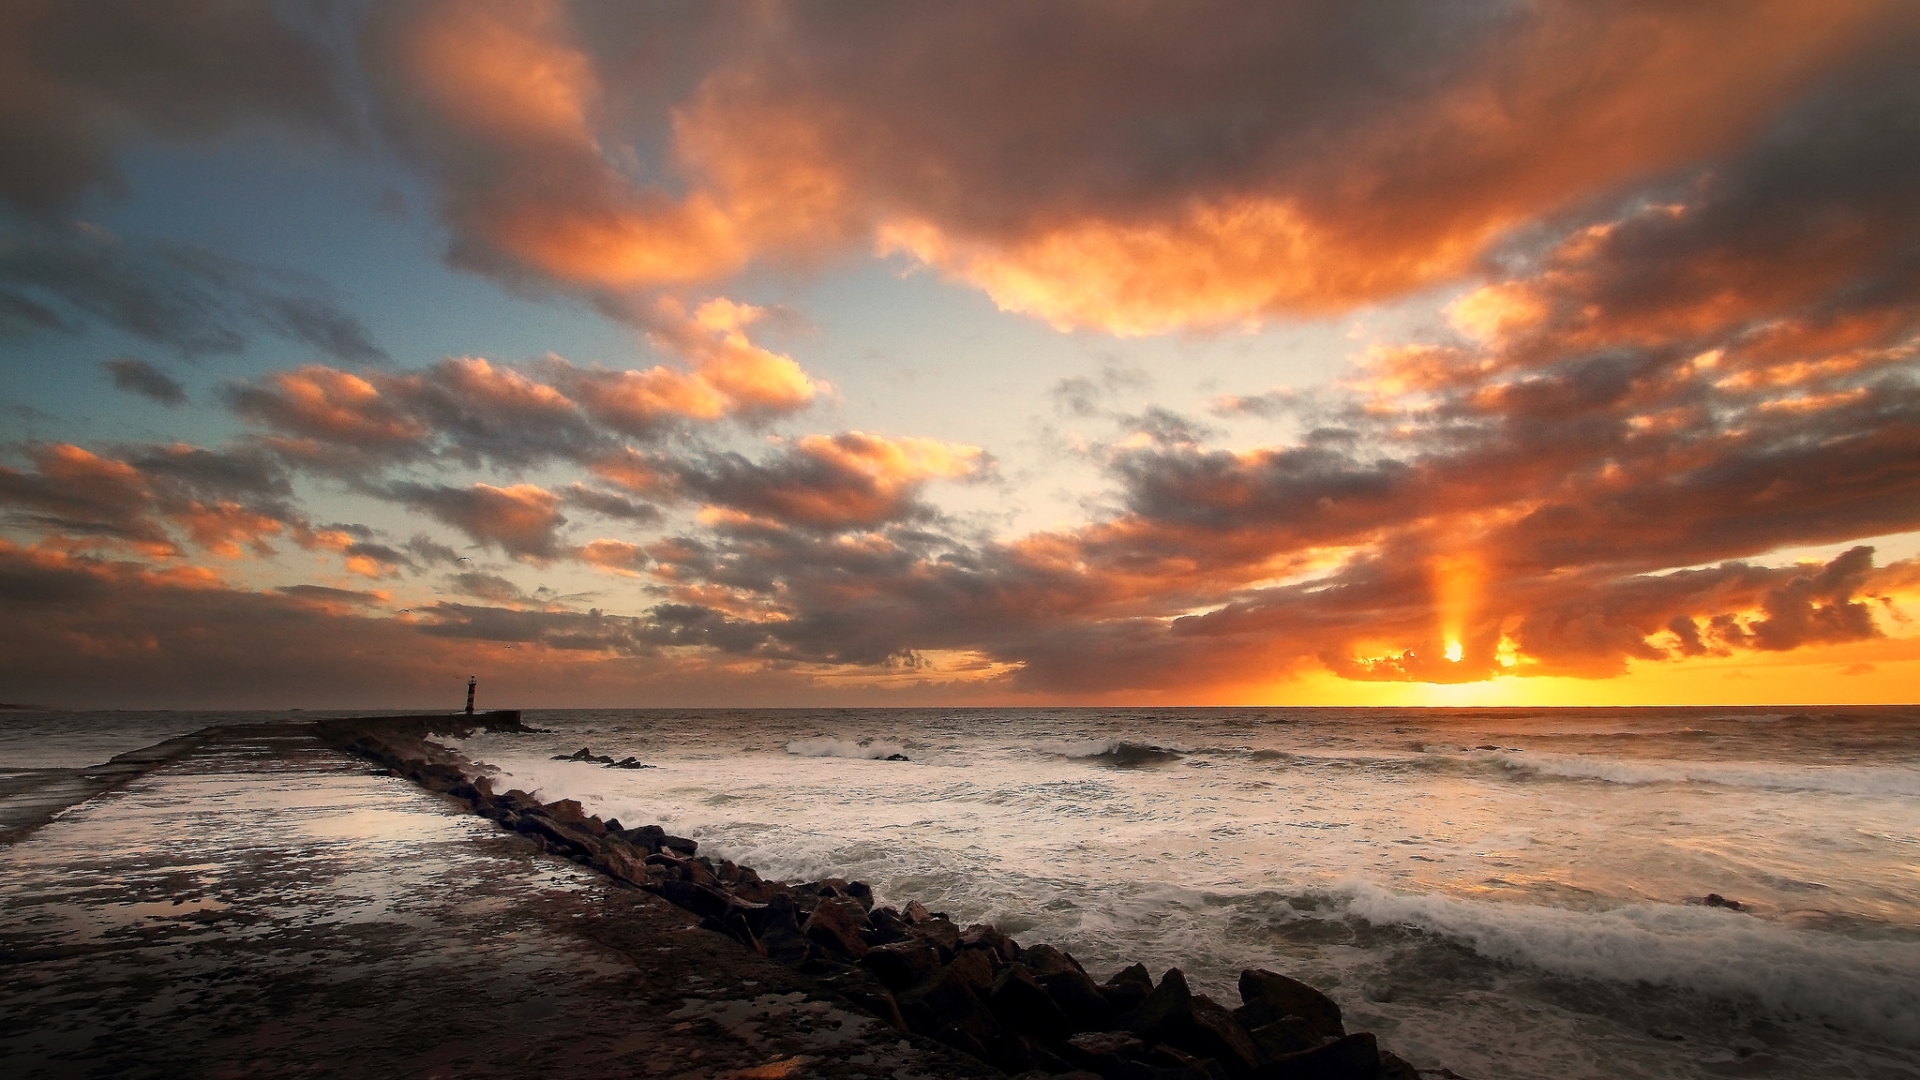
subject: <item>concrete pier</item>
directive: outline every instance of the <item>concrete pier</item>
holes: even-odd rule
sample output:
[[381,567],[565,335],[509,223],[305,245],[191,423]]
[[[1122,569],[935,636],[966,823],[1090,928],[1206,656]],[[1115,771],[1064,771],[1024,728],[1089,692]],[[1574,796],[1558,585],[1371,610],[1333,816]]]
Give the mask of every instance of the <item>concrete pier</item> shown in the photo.
[[135,772],[131,764],[100,789],[11,793],[32,803],[0,850],[0,1074],[11,1078],[103,1076],[645,1077],[764,1080],[811,1076],[865,1080],[995,1076],[991,1069],[926,1040],[907,1037],[693,922],[691,916],[653,897],[536,850],[528,840],[324,746],[302,725],[214,729],[173,742]]

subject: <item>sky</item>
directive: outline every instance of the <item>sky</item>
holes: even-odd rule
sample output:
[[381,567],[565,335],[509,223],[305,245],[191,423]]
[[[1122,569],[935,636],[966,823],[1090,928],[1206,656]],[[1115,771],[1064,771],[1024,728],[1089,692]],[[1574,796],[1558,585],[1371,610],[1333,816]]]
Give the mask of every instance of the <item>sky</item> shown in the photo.
[[0,701],[77,708],[457,707],[472,674],[484,707],[1064,705],[1611,705],[1913,702],[1920,661],[1920,6],[1901,0],[1150,2],[805,3],[801,2],[0,0]]

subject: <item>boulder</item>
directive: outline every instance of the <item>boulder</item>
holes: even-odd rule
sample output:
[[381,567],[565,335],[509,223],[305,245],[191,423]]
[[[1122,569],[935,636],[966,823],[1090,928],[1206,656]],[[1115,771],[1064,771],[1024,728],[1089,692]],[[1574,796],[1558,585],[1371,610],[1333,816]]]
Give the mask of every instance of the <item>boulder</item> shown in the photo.
[[677,906],[701,916],[717,919],[723,919],[732,908],[731,898],[726,894],[710,886],[690,881],[669,878],[650,888],[666,899]]
[[1313,1049],[1285,1056],[1262,1065],[1253,1073],[1253,1080],[1380,1080],[1382,1065],[1375,1038],[1371,1033],[1361,1032],[1334,1040]]
[[956,1025],[948,1025],[933,1033],[933,1037],[953,1048],[983,1063],[991,1063],[991,1053],[979,1039],[969,1031]]
[[1248,1029],[1247,1033],[1259,1051],[1263,1061],[1314,1048],[1324,1041],[1302,1017],[1290,1016],[1267,1024]]
[[[1037,980],[1047,991],[1066,1017],[1070,1032],[1081,1032],[1109,1029],[1118,1014],[1100,990],[1084,972],[1075,967],[1038,976]],[[1038,948],[1026,950],[1026,958],[1031,960]]]
[[734,939],[762,957],[766,955],[765,947],[758,939],[742,912],[736,910],[727,912],[724,917],[717,918],[708,916],[702,918],[700,924],[703,928]]
[[910,924],[921,924],[930,920],[931,914],[919,900],[909,901],[903,911],[903,915]]
[[665,849],[683,857],[693,857],[697,851],[697,842],[684,838],[668,835],[660,825],[647,825],[622,831],[622,837],[636,846],[644,848],[650,853],[658,853]]
[[1085,974],[1084,969],[1068,954],[1050,945],[1042,943],[1024,949],[1020,958],[1033,972],[1036,977],[1043,977],[1064,971],[1073,970]]
[[1419,1071],[1407,1061],[1390,1052],[1382,1050],[1378,1052],[1380,1065],[1379,1080],[1421,1080]]
[[1321,1037],[1340,1037],[1345,1035],[1340,1008],[1332,999],[1309,985],[1279,974],[1261,969],[1246,969],[1240,974],[1239,991],[1244,1004],[1238,1015],[1241,1022],[1247,1028],[1259,1027],[1288,1016],[1299,1016]]
[[772,897],[760,912],[756,932],[771,959],[790,967],[798,967],[812,956],[813,948],[808,938],[800,929],[797,908],[790,897],[782,893]]
[[1214,1080],[1230,1080],[1229,1075],[1220,1062],[1211,1058],[1197,1057],[1169,1044],[1159,1044],[1150,1049],[1145,1063],[1160,1070],[1172,1071],[1182,1076],[1204,1076]]
[[1002,1024],[1016,1031],[1047,1041],[1058,1041],[1071,1033],[1071,1026],[1065,1013],[1024,964],[1013,963],[1004,967],[995,978],[988,994],[989,1007]]
[[1130,1033],[1114,1031],[1097,1031],[1074,1035],[1061,1045],[1062,1052],[1071,1063],[1107,1078],[1117,1078],[1133,1070],[1124,1067],[1123,1062],[1138,1069],[1147,1052],[1146,1044]]
[[856,968],[850,968],[816,979],[819,985],[842,996],[901,1031],[908,1030],[892,992],[869,972]]
[[991,991],[995,977],[995,971],[985,950],[961,949],[944,968],[957,980],[984,998]]
[[1139,1006],[1125,1014],[1120,1021],[1123,1028],[1140,1035],[1149,1042],[1158,1041],[1164,1031],[1183,1022],[1190,1015],[1192,996],[1183,972],[1178,967],[1168,969],[1159,983]]
[[943,918],[930,918],[914,925],[911,931],[915,937],[936,947],[941,953],[944,959],[953,957],[960,950],[959,931],[953,923]]
[[527,810],[517,816],[512,826],[517,831],[540,840],[543,846],[556,854],[583,862],[591,862],[599,852],[600,844],[596,838],[568,823],[556,820],[535,810]]
[[921,982],[940,966],[938,953],[934,948],[921,942],[908,940],[871,948],[859,962],[890,990],[903,991]]
[[974,923],[959,933],[959,943],[964,947],[991,951],[1000,963],[1011,963],[1020,960],[1020,947],[1014,940],[991,925]]
[[872,929],[864,911],[856,901],[841,897],[822,898],[802,928],[808,939],[816,945],[857,962],[869,952],[864,934]]
[[877,945],[882,945],[909,940],[912,936],[910,923],[895,909],[885,906],[879,906],[869,910],[869,919],[874,929],[869,941]]
[[1101,993],[1110,1003],[1116,1012],[1125,1013],[1142,1005],[1154,989],[1152,978],[1143,964],[1137,963],[1116,973],[1099,987]]
[[1123,1017],[1120,1023],[1149,1042],[1167,1043],[1199,1059],[1213,1059],[1232,1077],[1245,1077],[1263,1057],[1231,1012],[1205,996],[1192,994],[1180,969],[1174,967],[1166,972],[1159,984],[1140,1007]]
[[875,905],[875,898],[871,888],[867,883],[859,881],[848,882],[845,887],[844,894],[859,903],[865,911],[870,913]]
[[1253,1041],[1228,1009],[1204,995],[1193,995],[1191,1004],[1190,1027],[1169,1037],[1168,1042],[1201,1058],[1216,1060],[1230,1077],[1245,1077],[1264,1057]]
[[694,859],[682,858],[670,853],[670,849],[663,849],[656,853],[646,856],[644,861],[648,864],[663,867],[671,877],[713,887],[718,887],[718,879],[704,862]]
[[911,1030],[947,1041],[942,1033],[952,1029],[963,1031],[977,1042],[990,1037],[999,1030],[999,1024],[980,997],[957,976],[951,967],[937,969],[928,979],[906,991],[895,994],[901,1014]]
[[1036,1069],[1033,1044],[1026,1038],[1012,1031],[1001,1031],[989,1040],[981,1040],[990,1055],[989,1062],[1010,1076]]
[[752,868],[742,867],[738,879],[730,885],[730,889],[736,896],[743,900],[756,903],[768,903],[775,894],[785,895],[785,886],[781,883],[763,881]]
[[612,877],[636,885],[644,885],[650,880],[646,865],[642,857],[631,847],[623,843],[615,842],[603,844],[600,854],[600,861],[596,864]]

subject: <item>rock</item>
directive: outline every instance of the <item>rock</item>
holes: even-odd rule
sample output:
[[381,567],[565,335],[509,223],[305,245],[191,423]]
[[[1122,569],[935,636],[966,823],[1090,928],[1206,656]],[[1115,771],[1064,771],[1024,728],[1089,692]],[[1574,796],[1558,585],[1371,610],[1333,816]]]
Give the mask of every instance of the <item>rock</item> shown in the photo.
[[841,897],[824,898],[817,906],[802,929],[808,939],[816,945],[855,961],[865,956],[870,949],[863,935],[872,929],[864,911],[856,901]]
[[897,992],[907,989],[923,981],[940,966],[938,953],[933,947],[919,941],[901,941],[870,949],[859,962],[889,989]]
[[628,845],[616,842],[604,844],[600,853],[601,857],[597,865],[612,877],[636,885],[644,885],[650,880],[644,858]]
[[517,816],[512,826],[517,831],[540,840],[545,847],[557,854],[584,862],[591,862],[599,853],[600,845],[597,839],[570,824],[555,820],[540,812],[528,811]]
[[1199,1059],[1214,1059],[1232,1077],[1242,1077],[1249,1073],[1262,1057],[1254,1043],[1230,1012],[1204,995],[1192,995],[1181,970],[1175,967],[1167,971],[1159,984],[1141,1006],[1121,1018],[1121,1024],[1149,1042],[1165,1042]]
[[1378,1054],[1380,1066],[1379,1076],[1380,1080],[1421,1080],[1419,1071],[1406,1061],[1390,1052],[1382,1050]]
[[549,817],[570,827],[598,838],[606,835],[606,828],[599,818],[586,814],[581,804],[575,800],[558,800],[545,806],[545,810]]
[[960,933],[959,940],[962,947],[989,950],[1003,963],[1011,963],[1020,960],[1020,947],[1015,941],[991,925],[983,924],[972,924]]
[[649,769],[656,768],[656,766],[640,762],[636,757],[630,756],[620,761],[608,761],[603,767],[628,770]]
[[1063,971],[1072,970],[1085,974],[1084,969],[1068,954],[1050,945],[1042,943],[1024,949],[1020,958],[1034,973],[1036,977],[1043,977]]
[[908,761],[910,760],[905,754],[895,753],[888,756],[882,760],[889,761]]
[[772,897],[760,913],[756,931],[770,958],[789,967],[797,967],[811,957],[813,948],[808,938],[800,929],[797,909],[791,898],[783,892]]
[[1147,1053],[1146,1044],[1130,1033],[1113,1031],[1098,1031],[1078,1034],[1067,1040],[1060,1048],[1070,1062],[1109,1078],[1119,1077],[1130,1071],[1122,1063],[1138,1066]]
[[962,949],[953,955],[953,959],[947,964],[945,970],[967,987],[983,997],[990,993],[995,979],[995,972],[991,961],[984,950]]
[[935,1038],[983,1063],[990,1063],[992,1055],[980,1040],[970,1032],[957,1026],[949,1025],[934,1033]]
[[669,878],[654,888],[661,896],[677,906],[702,916],[717,919],[723,919],[732,908],[731,898],[726,894],[710,886],[690,881]]
[[901,1013],[911,1030],[938,1038],[943,1031],[954,1028],[964,1031],[977,1041],[990,1037],[999,1030],[999,1024],[977,994],[960,980],[949,967],[936,970],[927,980],[906,991],[894,994]]
[[1323,1041],[1304,1018],[1296,1016],[1291,1016],[1246,1030],[1259,1052],[1262,1060],[1268,1060],[1310,1049],[1319,1045]]
[[909,923],[916,924],[926,923],[932,916],[920,901],[915,900],[909,902],[903,910],[903,915]]
[[1247,1028],[1262,1026],[1287,1016],[1298,1016],[1305,1020],[1314,1032],[1323,1037],[1338,1037],[1346,1035],[1339,1006],[1333,1000],[1311,986],[1277,973],[1260,969],[1244,969],[1239,980],[1239,989],[1244,1005],[1239,1012],[1239,1021]]
[[1736,911],[1745,910],[1745,904],[1736,900],[1730,900],[1716,893],[1709,893],[1700,901],[1704,906],[1724,908]]
[[1035,1069],[1036,1065],[1033,1045],[1022,1035],[1009,1031],[1001,1031],[989,1040],[982,1040],[990,1055],[990,1062],[1003,1072],[1013,1075]]
[[909,1030],[891,991],[866,970],[851,968],[816,980],[822,987],[837,993],[901,1031]]
[[1159,1040],[1162,1031],[1181,1022],[1190,1014],[1192,997],[1182,971],[1176,967],[1167,971],[1142,1004],[1122,1017],[1121,1024],[1127,1030],[1137,1033],[1150,1042]]
[[[1074,967],[1039,976],[1038,980],[1066,1016],[1070,1032],[1082,1032],[1107,1029],[1112,1026],[1117,1014],[1108,1000],[1084,972]],[[1028,949],[1025,958],[1031,962],[1036,949]]]
[[1116,1012],[1124,1013],[1139,1007],[1153,991],[1154,985],[1151,977],[1144,965],[1137,963],[1116,973],[1099,987],[1101,993],[1110,1003]]
[[721,918],[708,916],[701,919],[700,925],[704,928],[734,939],[759,955],[766,956],[765,946],[759,941],[742,913],[738,911],[731,911]]
[[859,903],[865,911],[870,913],[875,905],[875,898],[871,888],[867,883],[859,881],[848,882],[845,887],[844,894]]
[[684,858],[669,853],[669,849],[664,849],[657,853],[646,856],[644,861],[648,864],[664,867],[670,875],[677,878],[712,887],[719,887],[718,879],[707,863],[701,860]]
[[763,882],[752,868],[742,867],[737,880],[731,884],[730,889],[735,895],[743,900],[756,903],[768,903],[775,894],[785,895],[785,886],[779,883]]
[[1375,1038],[1371,1033],[1362,1032],[1340,1038],[1313,1049],[1279,1058],[1260,1066],[1253,1074],[1252,1080],[1381,1080],[1382,1063]]
[[1166,1041],[1199,1057],[1216,1060],[1231,1077],[1245,1077],[1263,1058],[1255,1044],[1230,1011],[1204,995],[1193,995],[1191,1009],[1191,1029],[1172,1034]]
[[879,906],[869,910],[869,919],[874,929],[869,939],[873,944],[882,945],[909,940],[912,936],[910,923],[895,909],[885,906]]
[[953,958],[960,949],[959,930],[950,921],[943,918],[931,918],[916,924],[912,931],[916,938],[934,945],[941,952],[943,960]]
[[1014,1030],[1047,1041],[1060,1040],[1071,1034],[1071,1026],[1064,1012],[1024,964],[1012,963],[1003,968],[995,978],[988,993],[989,1007],[1002,1024]]
[[683,857],[695,856],[698,847],[697,842],[684,838],[668,835],[660,825],[646,825],[625,830],[621,834],[625,840],[654,854],[667,849]]
[[1170,1070],[1184,1077],[1206,1077],[1210,1080],[1230,1080],[1225,1068],[1215,1059],[1195,1056],[1169,1044],[1161,1044],[1153,1047],[1147,1055],[1146,1063],[1162,1070]]

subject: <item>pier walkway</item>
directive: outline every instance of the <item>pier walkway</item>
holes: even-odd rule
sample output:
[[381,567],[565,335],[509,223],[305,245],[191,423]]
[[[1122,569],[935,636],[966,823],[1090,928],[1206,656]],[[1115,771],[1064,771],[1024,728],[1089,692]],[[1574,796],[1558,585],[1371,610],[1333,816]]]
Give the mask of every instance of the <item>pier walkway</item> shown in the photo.
[[530,1077],[907,1080],[998,1075],[929,1041],[910,1038],[825,996],[795,975],[693,925],[690,914],[538,850],[527,840],[323,745],[301,725],[211,728],[92,788],[70,777],[63,812],[56,791],[6,793],[18,816],[53,820],[7,833],[0,847],[0,1074],[9,1077]]

